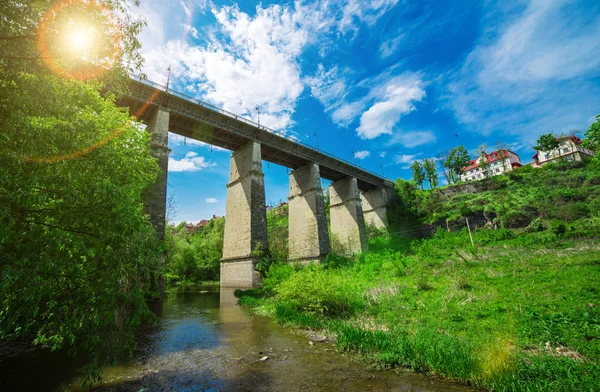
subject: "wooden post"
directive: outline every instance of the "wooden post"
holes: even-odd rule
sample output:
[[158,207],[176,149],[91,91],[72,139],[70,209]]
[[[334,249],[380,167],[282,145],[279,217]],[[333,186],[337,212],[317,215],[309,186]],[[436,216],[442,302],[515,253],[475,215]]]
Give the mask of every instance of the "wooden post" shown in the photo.
[[474,247],[474,244],[472,235],[471,230],[469,224],[468,218],[465,218],[466,220],[467,225],[469,233],[472,246]]

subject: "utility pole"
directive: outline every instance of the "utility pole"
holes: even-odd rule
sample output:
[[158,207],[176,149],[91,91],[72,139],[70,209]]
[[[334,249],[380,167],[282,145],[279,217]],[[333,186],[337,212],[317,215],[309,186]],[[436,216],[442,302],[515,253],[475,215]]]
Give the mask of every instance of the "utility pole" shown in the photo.
[[314,135],[316,139],[316,143],[317,151],[320,151],[319,144],[318,135],[316,131],[314,134]]
[[352,154],[355,166],[357,166],[356,153],[357,151],[353,149],[352,152]]
[[166,87],[166,91],[168,94],[169,88],[170,79],[171,71],[171,63],[168,68],[168,75]]
[[259,107],[258,104],[255,108],[255,109],[257,112],[257,120],[258,126],[260,129],[260,118]]
[[380,164],[380,166],[382,173],[382,177],[385,177],[384,170],[384,164],[382,164],[384,163]]

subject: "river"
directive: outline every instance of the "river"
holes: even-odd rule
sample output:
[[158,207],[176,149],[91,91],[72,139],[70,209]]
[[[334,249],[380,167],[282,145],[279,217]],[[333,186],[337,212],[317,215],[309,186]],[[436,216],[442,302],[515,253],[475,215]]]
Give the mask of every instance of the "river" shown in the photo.
[[[463,386],[424,376],[386,371],[366,370],[364,365],[337,352],[334,344],[313,342],[306,336],[282,327],[271,319],[250,314],[238,306],[232,290],[222,289],[222,293],[189,293],[171,294],[166,300],[149,305],[160,320],[157,324],[143,330],[138,339],[138,348],[133,358],[116,366],[105,369],[102,384],[93,389],[99,391],[363,391],[463,391],[470,390]],[[77,360],[61,354],[44,351],[34,351],[0,361],[0,391],[79,391],[83,370]]]

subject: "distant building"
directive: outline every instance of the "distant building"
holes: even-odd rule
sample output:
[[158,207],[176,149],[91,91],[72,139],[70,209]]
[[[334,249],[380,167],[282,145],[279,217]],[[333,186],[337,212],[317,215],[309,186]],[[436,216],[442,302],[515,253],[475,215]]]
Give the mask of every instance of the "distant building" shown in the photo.
[[556,138],[560,143],[559,147],[550,151],[540,151],[536,150],[536,154],[532,157],[534,161],[532,164],[533,167],[539,167],[545,164],[562,159],[569,161],[580,161],[587,158],[592,157],[596,154],[594,151],[581,147],[582,142],[580,138],[574,135]]
[[484,152],[478,158],[471,160],[468,164],[462,171],[460,176],[462,181],[470,181],[477,180],[502,174],[522,166],[519,156],[510,150],[502,149],[488,154]]
[[189,235],[198,231],[202,231],[207,226],[211,219],[212,220],[221,218],[221,217],[214,215],[213,216],[210,220],[204,220],[206,219],[200,221],[195,225],[192,223],[186,223],[184,227],[186,230]]

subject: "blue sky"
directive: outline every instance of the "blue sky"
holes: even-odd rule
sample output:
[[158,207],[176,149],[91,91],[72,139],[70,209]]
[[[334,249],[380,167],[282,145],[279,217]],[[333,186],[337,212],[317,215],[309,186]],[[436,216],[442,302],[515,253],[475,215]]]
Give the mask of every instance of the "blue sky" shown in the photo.
[[[318,142],[321,149],[393,179],[411,177],[408,167],[414,160],[433,157],[439,152],[462,144],[471,151],[486,142],[492,151],[499,141],[511,147],[525,164],[531,160],[533,143],[541,133],[585,130],[600,111],[600,1],[449,1],[349,0],[275,1],[143,0],[139,12],[149,23],[140,36],[146,61],[143,69],[149,79],[164,84],[171,64],[171,87],[252,119],[292,137],[314,146]],[[224,214],[230,152],[170,135],[169,191],[178,206],[173,221],[194,221]],[[287,199],[288,169],[263,162],[267,203]]]

